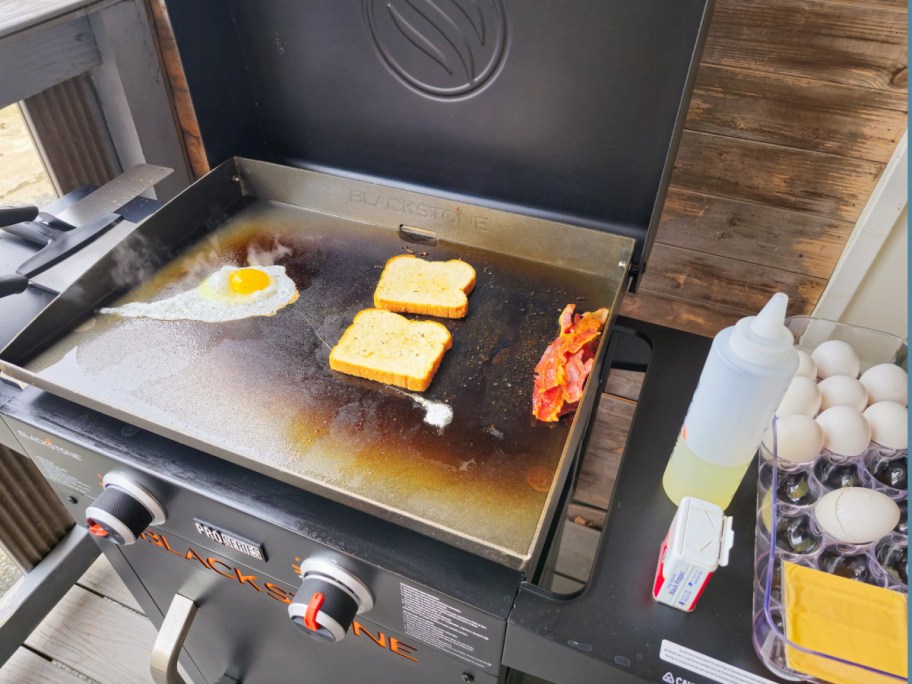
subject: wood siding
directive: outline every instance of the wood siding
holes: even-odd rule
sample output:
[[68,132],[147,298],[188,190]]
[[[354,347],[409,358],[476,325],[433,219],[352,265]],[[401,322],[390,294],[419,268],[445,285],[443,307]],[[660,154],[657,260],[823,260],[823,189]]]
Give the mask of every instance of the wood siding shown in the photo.
[[[826,285],[856,221],[905,128],[907,115],[907,8],[904,0],[717,0],[663,214],[638,295],[625,297],[623,314],[707,335],[758,309],[770,294],[781,289],[791,297],[790,314],[810,313]],[[198,175],[207,168],[200,137],[162,0],[149,0],[191,164]]]
[[170,90],[173,110],[180,129],[187,159],[194,177],[198,178],[209,171],[209,166],[185,75],[164,0],[145,0],[154,28],[155,36]]
[[900,0],[763,0],[747,3],[736,0],[717,0],[662,218],[638,295],[625,297],[624,314],[711,336],[743,315],[754,313],[772,293],[780,289],[790,296],[790,314],[810,313],[823,291],[857,219],[907,126],[907,8]]

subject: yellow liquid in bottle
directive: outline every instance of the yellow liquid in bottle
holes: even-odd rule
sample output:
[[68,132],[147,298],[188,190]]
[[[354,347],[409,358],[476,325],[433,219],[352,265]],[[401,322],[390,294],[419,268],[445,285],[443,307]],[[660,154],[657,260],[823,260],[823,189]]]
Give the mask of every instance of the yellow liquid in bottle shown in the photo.
[[728,507],[751,462],[733,467],[721,466],[703,459],[688,448],[683,439],[679,438],[667,465],[663,478],[663,486],[666,493],[677,506],[683,497],[692,496],[716,504],[724,510]]

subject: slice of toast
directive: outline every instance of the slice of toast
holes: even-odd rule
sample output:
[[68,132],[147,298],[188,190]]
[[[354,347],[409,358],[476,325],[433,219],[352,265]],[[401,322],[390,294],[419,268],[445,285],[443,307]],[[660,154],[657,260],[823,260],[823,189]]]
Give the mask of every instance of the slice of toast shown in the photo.
[[329,355],[330,367],[336,371],[416,391],[424,391],[430,384],[446,351],[452,347],[452,336],[445,326],[435,321],[412,321],[398,314],[380,309],[368,308],[359,312]]
[[450,318],[461,318],[466,316],[468,309],[467,295],[473,290],[476,282],[476,274],[474,268],[464,261],[455,260],[431,262],[408,255],[399,255],[388,260],[380,277],[374,296],[375,307],[397,312],[421,314]]

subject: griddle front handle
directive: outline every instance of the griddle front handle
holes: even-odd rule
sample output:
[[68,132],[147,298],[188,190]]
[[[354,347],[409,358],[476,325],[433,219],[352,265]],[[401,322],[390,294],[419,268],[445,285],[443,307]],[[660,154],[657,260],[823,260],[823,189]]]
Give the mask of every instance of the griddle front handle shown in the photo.
[[157,684],[187,684],[177,670],[178,660],[185,640],[188,634],[197,610],[196,603],[180,594],[176,594],[166,614],[153,647],[150,665],[150,669],[153,681]]

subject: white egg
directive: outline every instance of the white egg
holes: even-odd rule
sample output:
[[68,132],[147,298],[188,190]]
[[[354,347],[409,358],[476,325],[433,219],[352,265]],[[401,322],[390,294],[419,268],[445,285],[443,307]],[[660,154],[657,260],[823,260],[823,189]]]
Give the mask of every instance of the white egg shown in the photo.
[[796,376],[792,380],[783,397],[776,411],[776,415],[781,416],[791,414],[801,414],[811,417],[815,416],[819,410],[821,402],[821,393],[813,379],[801,376]]
[[867,389],[869,397],[869,403],[873,404],[877,402],[888,401],[900,403],[904,406],[908,406],[908,378],[907,373],[903,368],[889,363],[876,365],[870,368],[861,376],[860,381]]
[[872,440],[879,445],[892,449],[906,449],[908,445],[908,416],[906,407],[898,403],[890,401],[882,401],[873,404],[864,411],[864,416],[871,428]]
[[860,360],[852,347],[847,343],[840,340],[829,340],[819,345],[812,353],[812,357],[817,367],[817,376],[823,379],[835,375],[847,375],[857,379],[860,371]]
[[877,491],[859,487],[849,487],[832,491],[823,496],[816,504],[814,510],[817,520],[824,532],[839,542],[855,544],[866,544],[887,535],[895,526],[899,520],[900,510],[896,503],[885,495]]
[[816,419],[824,433],[824,447],[835,454],[852,457],[862,454],[869,446],[871,439],[871,428],[864,416],[857,409],[847,406],[834,406],[821,413]]
[[242,319],[255,316],[270,316],[298,299],[298,292],[294,282],[286,275],[284,266],[248,267],[225,266],[208,277],[196,288],[169,298],[153,302],[131,302],[118,307],[101,309],[100,313],[161,320],[193,320],[205,322],[222,322]]
[[820,381],[817,386],[820,391],[822,397],[820,409],[825,410],[833,406],[842,405],[851,406],[860,411],[864,410],[868,402],[868,394],[864,385],[856,378],[844,375],[834,375]]
[[816,363],[810,354],[802,350],[798,350],[799,364],[795,375],[809,378],[816,381],[817,373],[817,368]]
[[[824,434],[820,425],[811,417],[801,414],[792,414],[778,417],[776,422],[777,442],[777,455],[780,460],[792,463],[804,463],[812,461],[820,454],[824,446]],[[771,454],[773,450],[773,431],[771,426],[766,431],[763,438],[763,444]]]

